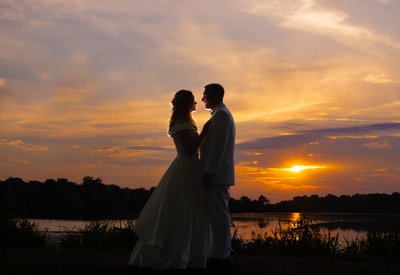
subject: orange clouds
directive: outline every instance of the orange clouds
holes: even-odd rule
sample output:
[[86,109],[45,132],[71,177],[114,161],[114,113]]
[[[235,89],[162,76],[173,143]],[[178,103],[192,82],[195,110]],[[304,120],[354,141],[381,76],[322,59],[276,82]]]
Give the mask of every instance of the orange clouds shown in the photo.
[[[205,84],[219,81],[226,89],[225,101],[234,115],[237,126],[237,185],[231,191],[238,196],[244,194],[257,197],[264,192],[274,200],[308,192],[365,192],[394,190],[400,172],[394,169],[398,163],[399,141],[398,111],[400,107],[398,68],[400,33],[398,26],[399,2],[386,0],[365,2],[296,0],[268,1],[154,1],[122,1],[117,5],[107,1],[47,1],[21,1],[16,5],[9,1],[0,4],[0,72],[0,161],[3,166],[0,177],[19,176],[27,178],[67,177],[77,181],[87,175],[102,177],[105,182],[133,187],[154,186],[174,156],[173,141],[167,136],[170,102],[176,90],[188,89],[193,91],[199,104],[195,116],[200,128],[210,115],[199,101]],[[290,172],[295,164],[304,171],[297,173]],[[386,169],[385,173],[376,171],[372,169]],[[328,166],[322,169],[313,166]]]
[[24,141],[18,140],[0,139],[0,147],[3,146],[7,146],[22,150],[27,151],[47,151],[48,149],[48,147],[43,145],[38,145],[26,143],[22,142]]

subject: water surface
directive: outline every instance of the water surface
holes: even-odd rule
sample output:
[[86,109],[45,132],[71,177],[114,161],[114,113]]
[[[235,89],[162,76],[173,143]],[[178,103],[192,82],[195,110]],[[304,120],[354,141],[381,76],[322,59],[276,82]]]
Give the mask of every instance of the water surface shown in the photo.
[[[386,232],[400,230],[400,214],[383,214],[325,213],[311,213],[304,214],[307,219],[311,219],[320,229],[322,234],[329,234],[334,235],[339,234],[339,242],[343,244],[346,238],[348,240],[365,236],[368,230],[374,230]],[[272,232],[280,226],[286,228],[293,225],[294,222],[300,218],[300,213],[233,213],[231,221],[233,225],[232,230],[236,228],[239,235],[244,239],[251,239],[252,232],[256,233],[272,235]],[[72,230],[76,230],[84,227],[92,221],[86,220],[65,220],[43,219],[29,219],[39,225],[39,230],[46,231],[48,236],[56,236]],[[119,226],[123,227],[127,220],[109,220],[110,226]]]

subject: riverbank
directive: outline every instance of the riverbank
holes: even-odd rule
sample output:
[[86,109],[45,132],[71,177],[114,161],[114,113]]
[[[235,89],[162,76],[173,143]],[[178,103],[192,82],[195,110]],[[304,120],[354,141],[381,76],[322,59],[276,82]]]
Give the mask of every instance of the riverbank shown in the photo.
[[[0,274],[144,274],[149,272],[127,266],[129,257],[129,253],[117,251],[68,250],[58,250],[51,248],[42,248],[38,249],[0,249]],[[232,258],[232,266],[229,271],[230,274],[339,274],[398,274],[400,267],[400,256],[390,257],[381,257],[377,256],[373,257],[362,257],[352,258],[328,256],[308,256],[246,255],[234,255]],[[192,271],[178,272],[181,273],[194,273],[211,274],[212,271],[206,270],[196,270]]]

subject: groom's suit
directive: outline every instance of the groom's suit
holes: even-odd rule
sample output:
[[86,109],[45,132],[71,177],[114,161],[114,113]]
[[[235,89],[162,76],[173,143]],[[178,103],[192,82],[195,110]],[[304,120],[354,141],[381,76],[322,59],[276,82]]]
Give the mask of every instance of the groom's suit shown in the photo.
[[235,184],[234,169],[234,157],[235,137],[236,133],[234,121],[232,115],[226,106],[221,103],[213,111],[208,130],[203,143],[200,148],[200,156],[204,169],[204,173],[206,173],[214,175],[211,185],[207,188],[207,196],[206,200],[208,205],[208,211],[210,218],[211,225],[214,244],[211,257],[218,259],[224,259],[230,256],[231,247],[230,224],[230,214],[228,206],[229,198],[229,187]]

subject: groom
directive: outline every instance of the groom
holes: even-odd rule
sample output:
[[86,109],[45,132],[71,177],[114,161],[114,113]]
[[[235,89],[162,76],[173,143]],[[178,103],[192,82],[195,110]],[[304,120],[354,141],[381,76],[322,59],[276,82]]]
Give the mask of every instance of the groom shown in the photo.
[[214,242],[209,265],[219,267],[228,267],[230,264],[231,242],[230,227],[230,214],[228,206],[229,198],[229,187],[235,183],[234,174],[234,157],[235,135],[235,127],[234,120],[230,112],[223,102],[224,92],[224,88],[219,84],[214,83],[205,86],[202,100],[206,109],[211,109],[211,118],[204,127],[208,127],[207,133],[200,149],[200,157],[204,167],[204,173],[202,178],[202,182],[206,189],[208,211],[210,218],[212,233]]

